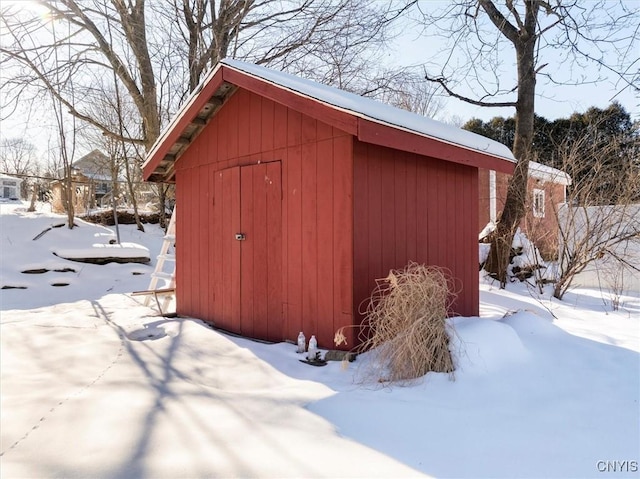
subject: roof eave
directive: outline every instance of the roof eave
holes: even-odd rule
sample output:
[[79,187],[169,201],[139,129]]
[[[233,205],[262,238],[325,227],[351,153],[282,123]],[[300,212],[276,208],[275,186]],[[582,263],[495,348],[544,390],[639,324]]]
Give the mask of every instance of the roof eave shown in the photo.
[[[500,157],[490,153],[486,153],[458,144],[451,143],[441,139],[428,136],[415,131],[373,120],[360,118],[358,125],[358,133],[357,137],[360,141],[418,154],[451,162],[479,168],[485,168],[509,174],[513,173],[516,164],[512,159]],[[464,150],[465,154],[461,155],[459,150]]]
[[235,91],[236,87],[224,81],[222,73],[222,68],[219,64],[207,77],[202,83],[201,88],[193,92],[191,97],[160,136],[148,154],[143,167],[143,177],[146,181],[159,182],[173,182],[175,174],[175,163],[200,133],[225,102]]
[[556,168],[536,162],[531,161],[529,165],[529,175],[534,178],[543,181],[548,181],[557,184],[567,186],[571,185],[571,177],[565,172]]
[[[387,123],[365,115],[357,111],[349,110],[271,81],[248,72],[238,69],[231,65],[225,65],[224,79],[238,86],[311,116],[353,135],[361,141],[411,152],[444,160],[512,174],[516,164],[513,159],[502,157],[490,152],[484,152],[394,124]],[[458,154],[461,148],[469,154],[462,157]]]
[[[501,157],[492,152],[485,152],[382,121],[326,102],[226,64],[219,63],[215,69],[209,74],[165,130],[149,153],[143,167],[143,176],[146,181],[174,182],[175,163],[224,103],[237,88],[243,88],[313,117],[353,135],[361,141],[415,153],[461,164],[512,174],[515,167],[513,159]],[[466,151],[466,155],[460,155],[460,149]]]

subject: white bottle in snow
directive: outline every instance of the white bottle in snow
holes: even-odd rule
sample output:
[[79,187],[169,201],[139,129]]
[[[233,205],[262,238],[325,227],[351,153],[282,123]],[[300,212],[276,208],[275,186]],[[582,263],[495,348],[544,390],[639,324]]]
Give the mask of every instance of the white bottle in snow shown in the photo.
[[297,339],[297,353],[304,353],[306,349],[306,339],[303,333],[304,332],[300,332]]
[[307,358],[309,359],[307,360],[313,361],[317,359],[317,341],[314,335],[312,335],[309,341],[308,354]]

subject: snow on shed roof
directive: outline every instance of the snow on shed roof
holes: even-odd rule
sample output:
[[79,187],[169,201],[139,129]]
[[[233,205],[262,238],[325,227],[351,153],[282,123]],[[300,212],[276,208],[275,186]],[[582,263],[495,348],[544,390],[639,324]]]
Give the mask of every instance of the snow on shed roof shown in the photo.
[[364,118],[375,120],[393,126],[398,127],[481,152],[515,161],[512,153],[507,146],[485,137],[432,119],[418,114],[397,108],[370,98],[363,97],[343,90],[286,73],[231,59],[223,59],[222,63],[249,74],[282,86],[288,89],[323,102],[348,111]]
[[[328,123],[335,122],[334,126],[349,131],[362,141],[374,143],[432,156],[434,144],[440,144],[448,151],[440,158],[456,162],[511,172],[516,161],[511,152],[505,145],[468,131],[361,96],[286,73],[231,59],[224,59],[206,76],[164,130],[148,154],[143,166],[143,178],[153,181],[165,181],[173,178],[175,162],[200,132],[238,87],[247,88],[258,93],[279,91],[278,100],[295,105],[293,109],[309,114],[304,108],[316,109],[313,105],[335,112]],[[379,138],[382,130],[387,132],[396,131],[400,135],[386,143]],[[452,154],[451,147],[466,149],[475,156],[471,159],[459,154]],[[407,135],[423,139],[423,143],[407,146],[406,142],[411,140]],[[296,96],[300,101],[290,100]]]

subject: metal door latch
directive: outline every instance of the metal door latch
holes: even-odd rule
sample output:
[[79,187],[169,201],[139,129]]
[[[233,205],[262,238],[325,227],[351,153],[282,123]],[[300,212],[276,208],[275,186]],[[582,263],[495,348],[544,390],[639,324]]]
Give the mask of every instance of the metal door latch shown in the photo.
[[239,241],[243,241],[247,238],[246,237],[244,233],[236,233],[235,235],[235,239]]

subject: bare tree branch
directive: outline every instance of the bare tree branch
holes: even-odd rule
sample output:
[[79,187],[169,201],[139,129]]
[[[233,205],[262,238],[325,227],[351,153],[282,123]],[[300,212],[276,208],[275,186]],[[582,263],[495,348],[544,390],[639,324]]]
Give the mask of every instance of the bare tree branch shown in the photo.
[[517,102],[487,102],[470,98],[459,94],[454,92],[447,86],[447,82],[445,78],[441,77],[436,77],[438,78],[431,77],[427,74],[425,74],[425,79],[430,82],[436,83],[442,87],[449,96],[456,98],[465,102],[479,106],[488,107],[515,107],[517,104]]

